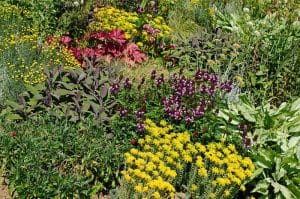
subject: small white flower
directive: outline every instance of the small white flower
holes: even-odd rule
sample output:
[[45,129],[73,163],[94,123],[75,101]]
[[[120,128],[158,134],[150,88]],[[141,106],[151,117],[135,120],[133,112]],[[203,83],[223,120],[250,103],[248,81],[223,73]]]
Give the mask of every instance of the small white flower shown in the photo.
[[254,30],[254,36],[255,34],[258,38],[259,37],[261,36],[260,32],[256,30],[255,32]]
[[245,8],[247,7],[243,8],[243,10],[245,13],[249,13],[250,9],[249,11],[249,8]]
[[76,1],[72,4],[76,7],[78,7],[80,5],[78,1]]
[[252,28],[254,26],[253,22],[250,21],[246,23],[247,25],[248,26]]
[[236,26],[233,26],[232,29],[233,32],[238,32],[239,30],[240,29]]
[[296,30],[300,30],[300,21],[295,21],[294,23],[293,21],[292,27],[296,29]]

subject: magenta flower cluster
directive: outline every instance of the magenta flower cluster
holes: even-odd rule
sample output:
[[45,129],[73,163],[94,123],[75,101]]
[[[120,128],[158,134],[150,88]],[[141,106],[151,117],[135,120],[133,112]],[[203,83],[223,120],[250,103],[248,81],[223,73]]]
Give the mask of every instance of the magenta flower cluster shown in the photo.
[[222,94],[223,93],[230,92],[232,88],[232,82],[220,82],[216,74],[200,70],[195,73],[194,79],[190,79],[186,77],[181,74],[175,75],[171,78],[169,82],[172,90],[172,94],[164,98],[162,101],[166,115],[175,120],[176,121],[181,121],[183,120],[187,123],[193,123],[195,119],[201,118],[205,113],[207,111],[213,107],[216,96],[218,92]]

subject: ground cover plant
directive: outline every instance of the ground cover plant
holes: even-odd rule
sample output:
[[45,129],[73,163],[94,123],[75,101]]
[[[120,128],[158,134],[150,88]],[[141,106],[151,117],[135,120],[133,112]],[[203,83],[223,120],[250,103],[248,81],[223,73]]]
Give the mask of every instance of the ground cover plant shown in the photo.
[[2,0],[0,4],[0,176],[1,196],[16,198],[116,198],[122,199],[167,198],[199,198],[203,199],[222,198],[252,199],[257,198],[300,199],[299,175],[300,161],[300,80],[299,46],[300,36],[300,5],[296,0],[243,1],[197,0],[137,0],[133,1],[99,0],[39,0]]

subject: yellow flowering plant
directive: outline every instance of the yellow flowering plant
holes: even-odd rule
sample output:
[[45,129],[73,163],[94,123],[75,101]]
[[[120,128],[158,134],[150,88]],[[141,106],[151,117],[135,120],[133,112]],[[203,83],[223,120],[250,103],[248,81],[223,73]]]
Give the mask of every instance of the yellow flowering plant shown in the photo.
[[139,48],[150,54],[157,55],[162,51],[168,48],[170,41],[171,28],[167,24],[162,16],[156,16],[149,14],[139,14],[135,12],[128,12],[121,9],[116,8],[109,6],[107,7],[95,8],[94,13],[94,17],[93,21],[89,24],[88,28],[90,32],[108,31],[107,32],[117,29],[119,29],[123,31],[127,40],[136,43]]
[[233,144],[226,145],[224,140],[218,143],[210,143],[206,145],[199,143],[193,143],[188,132],[172,132],[173,126],[168,125],[166,121],[162,120],[159,126],[149,119],[145,119],[145,128],[148,133],[144,138],[138,139],[138,148],[133,148],[125,154],[126,169],[121,172],[125,181],[126,190],[131,190],[130,195],[134,198],[174,198],[175,195],[183,185],[187,185],[189,194],[194,197],[205,198],[231,198],[239,189],[244,190],[245,188],[242,183],[251,176],[254,170],[254,166],[250,158],[241,156]]
[[3,54],[5,58],[7,66],[11,76],[14,80],[23,82],[26,84],[31,84],[31,85],[39,83],[44,82],[46,78],[46,75],[44,71],[45,68],[50,69],[56,66],[62,66],[65,68],[79,68],[81,67],[80,63],[76,60],[69,50],[62,46],[60,46],[58,42],[54,42],[50,45],[42,42],[39,36],[39,32],[33,28],[29,29],[22,32],[21,35],[13,34],[9,37],[4,39],[4,46],[5,46]]

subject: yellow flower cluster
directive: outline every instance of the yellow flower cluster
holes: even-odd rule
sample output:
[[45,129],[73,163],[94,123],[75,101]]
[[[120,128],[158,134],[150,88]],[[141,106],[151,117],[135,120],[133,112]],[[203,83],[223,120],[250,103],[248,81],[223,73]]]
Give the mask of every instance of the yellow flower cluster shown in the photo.
[[[22,19],[24,17],[28,17],[30,15],[29,11],[26,10],[15,5],[14,5],[7,3],[3,2],[5,3],[0,3],[0,14],[1,20],[5,20],[3,19],[14,16],[15,17],[19,19]],[[20,13],[22,13],[22,17],[21,15]]]
[[60,65],[66,68],[79,68],[82,66],[80,64],[68,50],[63,46],[60,50],[58,43],[51,46],[45,45],[47,44],[40,43],[38,33],[35,29],[26,29],[30,31],[23,35],[18,35],[14,34],[4,40],[4,49],[8,55],[6,58],[6,63],[13,79],[22,81],[27,84],[31,84],[31,85],[39,83],[44,82],[46,78],[46,75],[44,71],[45,67],[50,69],[56,66]]
[[201,195],[206,188],[210,186],[209,198],[214,198],[220,194],[228,198],[235,186],[239,186],[242,191],[245,187],[241,184],[246,178],[251,176],[254,169],[254,165],[249,157],[243,158],[237,151],[234,145],[230,144],[226,147],[223,139],[221,143],[210,143],[206,146],[199,143],[192,143],[189,132],[170,132],[174,128],[162,119],[159,127],[149,119],[145,119],[145,128],[148,133],[145,137],[138,140],[139,148],[132,148],[129,153],[125,153],[126,170],[122,171],[123,177],[130,185],[134,187],[135,194],[139,197],[152,198],[173,198],[176,191],[174,183],[178,177],[186,168],[187,164],[192,164],[191,176],[195,173],[194,178],[189,180],[189,187],[191,192]]
[[95,31],[110,31],[114,29],[120,29],[124,31],[126,39],[131,39],[135,37],[138,33],[138,29],[137,25],[136,25],[139,19],[138,14],[134,12],[128,12],[112,7],[105,7],[101,8],[97,8],[94,10],[95,14],[96,20],[89,25],[90,30]]
[[207,145],[203,145],[199,143],[196,143],[195,146],[199,152],[196,157],[196,162],[195,164],[198,171],[198,176],[205,178],[209,178],[211,182],[211,186],[213,187],[211,194],[220,195],[219,191],[224,190],[222,194],[226,197],[230,196],[230,192],[235,186],[239,186],[242,191],[246,188],[241,184],[246,178],[250,178],[255,168],[250,158],[246,157],[244,158],[240,155],[238,153],[234,145],[230,143],[227,147],[223,142],[219,143],[210,143]]
[[[171,33],[171,29],[166,23],[163,17],[160,16],[154,17],[150,14],[146,14],[145,17],[145,21],[147,26],[148,24],[149,28],[154,28],[154,34],[148,33],[150,32],[144,29],[142,33],[142,39],[145,41],[150,41],[153,36],[155,37],[155,39],[169,38]],[[157,31],[159,32],[155,33]]]

